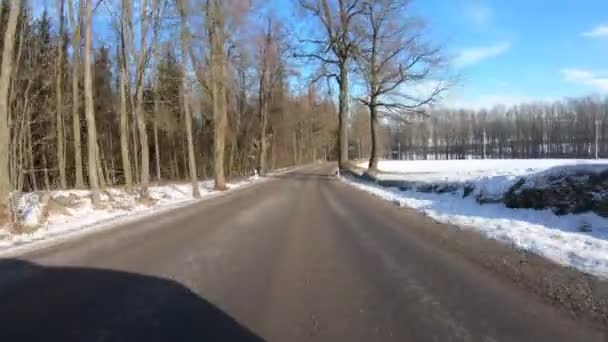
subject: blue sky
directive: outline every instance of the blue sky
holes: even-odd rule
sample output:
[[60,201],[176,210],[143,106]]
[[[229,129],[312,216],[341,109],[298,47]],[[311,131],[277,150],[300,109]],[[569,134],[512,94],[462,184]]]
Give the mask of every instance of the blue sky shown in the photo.
[[[450,60],[450,72],[458,76],[458,82],[444,97],[444,104],[452,107],[488,107],[501,103],[509,105],[524,102],[552,100],[590,95],[608,95],[608,0],[413,0],[412,11],[427,20],[430,40],[444,47],[444,53]],[[295,0],[271,0],[275,13],[285,18],[293,19]],[[54,4],[51,0],[34,0],[35,4],[45,3],[53,10]],[[297,27],[307,26],[308,23],[299,23],[300,17],[290,23]]]
[[446,105],[474,107],[489,106],[499,103],[509,104],[541,100],[551,100],[569,97],[602,94],[608,94],[608,0],[425,0],[414,2],[414,10],[428,21],[431,38],[445,47],[445,51],[451,58],[451,69],[460,76],[458,84],[445,99]]
[[[457,75],[458,82],[444,98],[443,103],[451,107],[490,107],[498,103],[513,104],[524,102],[555,100],[567,97],[608,94],[608,0],[415,0],[411,11],[427,20],[430,40],[444,47],[444,53],[450,60],[450,73]],[[294,1],[274,0],[274,5],[284,14],[288,5],[293,5]]]

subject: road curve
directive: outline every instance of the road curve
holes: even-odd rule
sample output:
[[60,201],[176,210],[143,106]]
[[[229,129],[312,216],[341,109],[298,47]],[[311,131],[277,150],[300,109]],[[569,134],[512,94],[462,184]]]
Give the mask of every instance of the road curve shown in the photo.
[[269,181],[197,204],[16,258],[0,260],[0,341],[395,341],[605,341],[604,333],[574,320],[517,287],[502,281],[481,267],[441,248],[440,244],[419,237],[414,229],[434,224],[424,217],[407,212],[352,188],[330,176],[331,165],[321,165],[276,177]]

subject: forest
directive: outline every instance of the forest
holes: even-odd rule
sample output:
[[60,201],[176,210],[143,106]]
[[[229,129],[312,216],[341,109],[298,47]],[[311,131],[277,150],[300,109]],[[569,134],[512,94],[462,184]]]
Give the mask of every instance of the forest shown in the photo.
[[[0,156],[1,202],[5,204],[9,192],[73,188],[90,188],[94,193],[105,186],[122,185],[131,190],[135,188],[144,196],[150,183],[215,177],[217,188],[224,188],[225,178],[251,174],[259,166],[260,154],[268,169],[305,163],[321,158],[331,158],[335,144],[335,112],[333,103],[312,85],[290,86],[290,80],[299,77],[289,64],[284,32],[280,24],[269,19],[261,26],[246,20],[248,8],[230,7],[223,1],[208,1],[194,9],[194,4],[153,0],[134,3],[127,1],[101,2],[64,0],[47,3],[58,16],[53,16],[48,8],[35,8],[28,1],[4,0],[0,13],[3,49],[0,100]],[[115,37],[115,41],[100,41],[92,36],[93,25],[98,32]],[[198,19],[208,23],[196,32],[189,32]]]

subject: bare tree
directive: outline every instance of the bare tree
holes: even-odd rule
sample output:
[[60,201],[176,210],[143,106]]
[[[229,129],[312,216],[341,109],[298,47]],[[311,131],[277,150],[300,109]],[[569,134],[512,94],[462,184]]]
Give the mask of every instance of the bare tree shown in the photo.
[[198,182],[198,178],[196,166],[196,162],[192,132],[192,115],[190,101],[188,75],[187,68],[186,70],[189,43],[188,40],[188,30],[185,16],[181,16],[182,20],[181,27],[182,68],[182,95],[184,111],[184,118],[188,149],[188,163],[190,179],[192,184],[192,194],[194,198],[201,198]]
[[64,149],[65,145],[64,132],[64,122],[63,84],[64,48],[64,10],[65,0],[58,0],[59,22],[59,41],[57,45],[56,76],[56,125],[57,147],[57,155],[59,174],[59,181],[61,188],[67,188],[66,171],[66,158]]
[[207,0],[207,25],[209,41],[210,55],[210,84],[212,101],[213,121],[213,157],[215,188],[219,190],[226,190],[224,166],[225,141],[227,122],[226,74],[225,35],[225,18],[224,9],[220,0]]
[[[140,194],[142,198],[149,197],[148,190],[150,177],[149,162],[149,148],[148,137],[144,112],[144,75],[149,58],[150,51],[155,43],[153,38],[151,42],[148,42],[149,31],[159,18],[159,0],[152,0],[152,9],[148,5],[148,0],[143,0],[140,6],[140,27],[138,31],[139,37],[139,43],[137,48],[134,44],[134,31],[132,18],[128,17],[127,25],[129,32],[129,36],[130,50],[136,62],[135,81],[135,115],[138,131],[141,156],[141,161],[140,170],[141,174],[140,179]],[[125,7],[131,11],[131,5],[130,0],[125,0]]]
[[97,162],[97,136],[95,118],[95,108],[93,94],[92,64],[91,55],[91,42],[92,12],[92,0],[86,0],[85,11],[85,44],[83,52],[84,56],[84,71],[85,103],[87,127],[88,167],[89,184],[91,192],[91,199],[94,206],[100,206],[99,184]]
[[[433,102],[444,89],[442,82],[432,83],[431,78],[441,64],[440,51],[423,41],[420,19],[408,17],[409,0],[377,0],[363,2],[363,19],[360,26],[360,32],[362,39],[357,56],[359,74],[365,81],[367,89],[366,97],[361,99],[362,103],[368,107],[370,116],[371,140],[371,153],[369,163],[369,172],[376,172],[378,165],[378,133],[380,112],[397,120],[405,120],[413,115],[426,115],[424,106]],[[421,90],[421,94],[413,94],[411,89],[423,83],[432,84],[430,91]]]
[[339,167],[343,167],[348,158],[348,137],[347,128],[348,124],[350,92],[349,77],[349,65],[357,46],[353,30],[353,23],[362,12],[361,0],[337,0],[337,5],[328,3],[328,0],[298,0],[301,7],[311,14],[321,23],[324,33],[322,39],[303,39],[304,43],[316,46],[316,51],[300,54],[299,57],[311,58],[322,62],[324,71],[321,76],[335,78],[339,86],[339,109],[338,113],[339,123],[339,136],[338,140],[339,150]]
[[10,6],[10,10],[4,38],[2,57],[2,62],[0,68],[0,216],[8,215],[9,205],[9,196],[11,189],[11,182],[9,172],[9,156],[10,128],[8,127],[9,107],[8,98],[9,100],[9,88],[11,81],[11,77],[13,66],[13,55],[17,23],[21,6],[21,0],[13,0],[9,2]]
[[80,63],[81,33],[83,10],[82,2],[78,0],[78,10],[75,14],[73,0],[69,0],[68,6],[70,19],[70,23],[72,30],[72,114],[73,136],[74,161],[75,167],[75,188],[84,188],[84,179],[82,157],[81,139],[80,104],[79,77]]
[[259,142],[258,165],[259,172],[262,176],[267,172],[268,134],[268,114],[271,97],[273,90],[282,76],[282,63],[281,59],[282,49],[280,45],[278,34],[278,29],[269,17],[267,22],[267,26],[262,39],[259,45],[258,58],[259,62],[258,71],[259,84],[258,95],[259,136],[258,138]]
[[129,8],[126,3],[126,0],[121,0],[121,12],[119,28],[119,40],[118,59],[120,74],[119,78],[120,106],[120,132],[121,158],[125,183],[127,191],[132,191],[133,187],[133,181],[129,151],[129,138],[128,115],[128,84],[127,53],[126,49],[127,43],[127,35],[126,30],[128,18],[130,15]]

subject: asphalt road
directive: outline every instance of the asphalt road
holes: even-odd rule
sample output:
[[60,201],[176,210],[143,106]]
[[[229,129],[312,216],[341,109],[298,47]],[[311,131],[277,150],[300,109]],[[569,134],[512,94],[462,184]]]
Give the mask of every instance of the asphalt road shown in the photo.
[[0,260],[0,341],[404,341],[603,341],[606,335],[572,319],[530,294],[457,255],[451,254],[429,239],[422,239],[416,231],[434,222],[358,191],[329,176],[331,165],[308,168],[204,202],[16,258]]

